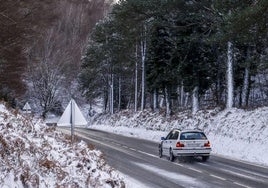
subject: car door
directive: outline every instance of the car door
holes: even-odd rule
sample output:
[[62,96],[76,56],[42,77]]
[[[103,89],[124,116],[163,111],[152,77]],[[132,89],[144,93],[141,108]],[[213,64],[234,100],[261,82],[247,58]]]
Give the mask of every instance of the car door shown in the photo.
[[162,149],[163,155],[169,155],[170,142],[170,138],[172,138],[173,132],[172,130],[166,137],[164,141],[163,139],[162,145]]
[[177,140],[178,142],[179,131],[175,130],[177,131],[174,131],[171,138],[170,137],[170,141],[169,144],[170,142],[170,147],[168,147],[173,149],[176,148]]

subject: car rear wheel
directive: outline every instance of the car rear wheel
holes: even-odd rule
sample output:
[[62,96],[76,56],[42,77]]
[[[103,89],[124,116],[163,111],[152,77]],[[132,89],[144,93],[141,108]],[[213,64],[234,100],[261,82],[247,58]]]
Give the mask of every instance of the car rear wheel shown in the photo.
[[202,161],[205,162],[209,159],[209,156],[202,156]]
[[169,155],[169,159],[170,161],[174,161],[174,156],[171,148],[170,147]]

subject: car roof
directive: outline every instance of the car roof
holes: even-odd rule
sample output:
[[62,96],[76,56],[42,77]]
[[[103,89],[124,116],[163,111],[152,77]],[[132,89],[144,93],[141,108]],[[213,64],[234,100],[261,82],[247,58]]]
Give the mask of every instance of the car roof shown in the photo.
[[173,131],[186,132],[205,132],[199,129],[188,129],[182,130],[178,128],[174,128],[174,129],[171,130]]

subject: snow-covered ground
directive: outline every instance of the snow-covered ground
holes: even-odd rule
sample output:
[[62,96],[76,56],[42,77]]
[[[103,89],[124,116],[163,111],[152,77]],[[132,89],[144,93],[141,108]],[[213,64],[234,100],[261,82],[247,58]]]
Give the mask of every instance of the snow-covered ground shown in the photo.
[[136,113],[122,112],[111,117],[103,115],[95,118],[91,121],[90,128],[114,132],[114,133],[132,136],[159,142],[161,137],[166,135],[172,128],[189,129],[198,128],[204,130],[212,144],[212,153],[223,156],[262,165],[268,166],[268,107],[263,107],[252,111],[248,111],[234,108],[233,109],[221,111],[217,109],[206,111],[200,111],[194,116],[189,112],[183,112],[173,116],[170,119],[156,113],[152,113],[147,111]]
[[[91,187],[135,187],[137,186],[144,187],[141,182],[138,182],[113,169],[105,163],[101,152],[83,142],[76,143],[72,144],[70,138],[51,127],[47,127],[45,123],[28,115],[22,115],[17,111],[9,110],[2,104],[0,104],[0,183],[0,187],[38,187],[56,187],[67,187],[65,186],[83,187],[87,184]],[[234,108],[229,110],[221,111],[217,109],[198,112],[194,117],[190,112],[182,112],[169,118],[158,113],[154,113],[147,111],[135,113],[124,111],[111,116],[107,115],[96,115],[91,121],[89,127],[106,131],[109,130],[115,133],[152,140],[157,142],[173,128],[190,129],[196,128],[203,129],[212,143],[213,153],[219,155],[263,165],[268,166],[268,107],[264,107],[252,111],[248,111]]]
[[51,127],[46,126],[45,123],[40,120],[35,119],[29,115],[22,115],[17,111],[7,108],[0,102],[0,176],[0,187],[41,187],[105,187],[125,187],[125,181],[123,177],[120,173],[108,166],[103,158],[102,153],[84,142],[77,142],[71,143],[70,136],[65,135]]

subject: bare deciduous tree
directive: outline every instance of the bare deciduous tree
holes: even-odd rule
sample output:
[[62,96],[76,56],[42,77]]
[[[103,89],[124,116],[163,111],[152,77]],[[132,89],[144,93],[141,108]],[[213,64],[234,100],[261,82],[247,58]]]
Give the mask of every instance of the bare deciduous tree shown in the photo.
[[6,74],[1,74],[0,81],[0,97],[2,97],[7,91],[7,95],[12,98],[20,97],[25,91],[25,85],[23,82],[23,74],[25,70],[26,64],[26,60],[25,56],[27,47],[36,37],[55,17],[51,12],[53,5],[54,1],[50,0],[36,1],[30,0],[24,1],[1,1],[0,12],[0,62],[1,70]]
[[[60,87],[63,82],[64,77],[62,73],[64,63],[69,61],[68,56],[68,51],[64,50],[61,36],[57,35],[55,37],[55,31],[52,30],[46,34],[42,40],[37,42],[38,47],[34,46],[31,51],[31,55],[29,59],[29,64],[28,68],[29,72],[28,76],[29,80],[28,79],[31,90],[30,90],[32,95],[38,102],[42,109],[42,116],[45,117],[48,112],[53,109],[57,101],[62,88]],[[43,46],[43,48],[40,47]]]
[[31,93],[38,102],[42,108],[43,116],[52,109],[53,109],[56,103],[61,102],[65,103],[72,97],[78,98],[80,94],[78,87],[77,77],[80,71],[81,62],[80,59],[85,47],[91,29],[103,14],[104,1],[94,1],[80,0],[79,3],[69,0],[62,0],[57,5],[55,14],[57,14],[58,18],[50,29],[48,29],[45,35],[41,36],[39,40],[32,47],[29,54],[29,71],[30,85],[29,83]]

